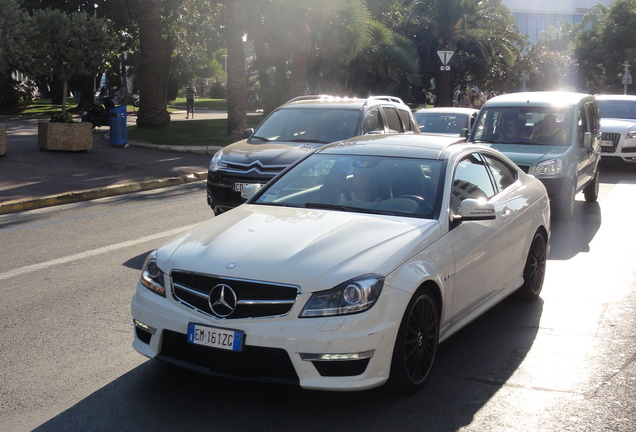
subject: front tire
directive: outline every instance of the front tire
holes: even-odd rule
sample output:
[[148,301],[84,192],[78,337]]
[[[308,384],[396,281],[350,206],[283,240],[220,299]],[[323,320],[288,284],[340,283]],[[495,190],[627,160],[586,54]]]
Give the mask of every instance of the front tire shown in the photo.
[[523,273],[524,284],[519,289],[519,294],[524,298],[531,300],[537,299],[541,293],[543,282],[544,282],[547,256],[547,241],[545,235],[541,232],[537,232],[533,238],[528,254]]
[[574,208],[576,189],[574,182],[570,184],[565,186],[559,199],[555,204],[555,212],[557,217],[561,220],[566,221],[570,220],[573,216],[574,212]]
[[596,202],[598,198],[599,190],[600,176],[598,168],[591,183],[586,186],[583,191],[585,200],[587,202]]
[[439,330],[438,303],[430,289],[420,289],[411,300],[401,321],[393,353],[389,382],[391,388],[398,391],[411,393],[420,389],[425,383],[433,366],[439,339]]

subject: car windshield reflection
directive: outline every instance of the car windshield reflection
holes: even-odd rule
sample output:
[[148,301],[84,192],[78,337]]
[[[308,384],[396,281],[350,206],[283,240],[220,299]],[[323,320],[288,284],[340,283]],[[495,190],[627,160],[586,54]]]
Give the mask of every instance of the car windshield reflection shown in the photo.
[[439,182],[442,162],[435,160],[408,158],[392,158],[371,156],[314,154],[297,165],[276,181],[268,185],[253,203],[270,205],[305,208],[424,218],[433,218],[438,214],[439,200]]

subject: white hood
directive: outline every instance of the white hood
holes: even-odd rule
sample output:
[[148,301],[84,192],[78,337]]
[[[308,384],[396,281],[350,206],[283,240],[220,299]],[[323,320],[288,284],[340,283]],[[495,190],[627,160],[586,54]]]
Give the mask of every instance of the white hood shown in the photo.
[[629,119],[602,118],[600,122],[600,128],[602,132],[621,132],[625,131],[636,130],[636,121]]
[[260,205],[242,205],[235,209],[206,221],[158,250],[158,265],[166,272],[176,269],[233,277],[302,285],[305,290],[329,288],[350,278],[368,273],[388,274],[401,263],[439,238],[440,230],[438,221],[370,215],[336,211],[289,208]]

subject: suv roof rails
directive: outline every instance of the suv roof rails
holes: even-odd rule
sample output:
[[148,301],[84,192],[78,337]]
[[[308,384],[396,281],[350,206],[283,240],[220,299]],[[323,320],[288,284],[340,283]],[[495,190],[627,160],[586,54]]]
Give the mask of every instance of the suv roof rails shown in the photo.
[[298,96],[291,99],[284,104],[288,104],[294,102],[306,100],[315,100],[327,98],[333,98],[336,96],[323,94],[321,95],[308,95]]
[[382,100],[401,104],[405,104],[404,103],[400,98],[391,96],[371,96],[367,98],[367,102],[371,100]]

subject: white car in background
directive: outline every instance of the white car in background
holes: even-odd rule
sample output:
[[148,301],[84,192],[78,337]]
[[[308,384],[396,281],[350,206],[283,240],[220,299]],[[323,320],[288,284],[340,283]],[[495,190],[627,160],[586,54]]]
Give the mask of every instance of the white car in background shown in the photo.
[[215,376],[295,384],[307,389],[338,390],[364,390],[388,383],[402,391],[416,391],[424,384],[434,363],[438,343],[443,341],[515,291],[532,300],[540,295],[544,278],[550,230],[549,200],[544,185],[497,151],[484,146],[463,144],[458,137],[395,134],[362,136],[328,145],[301,159],[265,185],[252,184],[243,190],[248,202],[205,222],[149,254],[131,304],[135,329],[133,347],[142,355]]
[[476,119],[479,110],[470,108],[454,107],[424,108],[414,111],[413,114],[418,124],[421,133],[426,133],[441,134],[453,136],[468,137],[470,131]]
[[602,133],[601,150],[601,156],[606,159],[610,158],[615,159],[621,159],[627,162],[636,162],[636,96],[630,95],[596,95],[596,99],[598,103],[601,118],[600,127]]

